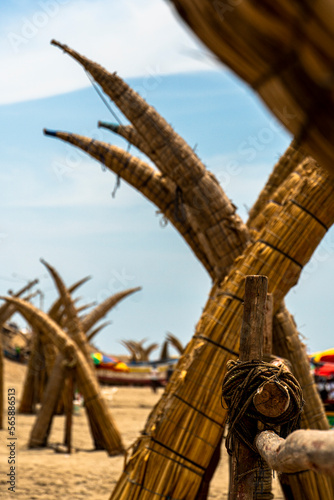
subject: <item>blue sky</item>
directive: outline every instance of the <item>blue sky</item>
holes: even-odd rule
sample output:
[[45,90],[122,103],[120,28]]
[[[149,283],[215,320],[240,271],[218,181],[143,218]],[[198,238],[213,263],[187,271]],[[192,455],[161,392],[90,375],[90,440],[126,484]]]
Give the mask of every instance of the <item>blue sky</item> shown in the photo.
[[[17,0],[6,3],[0,25],[3,43],[0,52],[7,74],[0,85],[1,181],[1,198],[0,247],[2,266],[0,277],[1,294],[11,287],[20,287],[27,278],[41,277],[40,287],[45,295],[44,308],[55,299],[54,288],[38,259],[42,256],[59,270],[67,285],[88,274],[94,278],[77,293],[82,297],[81,303],[102,300],[108,295],[133,286],[142,286],[143,290],[120,304],[109,316],[114,323],[96,337],[96,346],[111,353],[125,353],[118,340],[148,338],[150,342],[162,343],[168,330],[186,343],[191,337],[210,288],[210,281],[204,269],[172,226],[162,227],[154,206],[122,181],[114,199],[115,175],[103,170],[98,163],[62,142],[44,137],[41,130],[45,127],[75,132],[108,141],[126,148],[125,141],[97,128],[97,120],[116,121],[90,84],[85,74],[77,64],[49,43],[54,37],[120,74],[153,105],[196,150],[207,166],[216,176],[244,218],[266,180],[274,163],[290,142],[288,135],[244,84],[215,62],[176,19],[164,1],[140,0],[115,1],[71,1],[45,0],[31,6],[31,1]],[[330,231],[304,271],[299,283],[288,295],[287,303],[311,352],[333,346],[331,314],[331,278],[334,268],[334,231]]]

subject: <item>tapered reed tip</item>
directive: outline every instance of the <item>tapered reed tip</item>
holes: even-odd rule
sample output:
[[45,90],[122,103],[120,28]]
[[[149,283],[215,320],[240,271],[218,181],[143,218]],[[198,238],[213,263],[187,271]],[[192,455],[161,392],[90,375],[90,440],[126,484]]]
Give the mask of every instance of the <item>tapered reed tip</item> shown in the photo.
[[49,136],[57,137],[57,131],[51,130],[44,128],[43,131],[44,135]]

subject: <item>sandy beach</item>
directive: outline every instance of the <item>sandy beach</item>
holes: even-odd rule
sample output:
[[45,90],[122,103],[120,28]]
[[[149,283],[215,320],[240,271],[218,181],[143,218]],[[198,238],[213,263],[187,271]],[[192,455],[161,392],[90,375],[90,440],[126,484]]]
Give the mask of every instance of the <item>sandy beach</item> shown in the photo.
[[[70,498],[76,500],[88,499],[107,500],[124,466],[124,456],[110,457],[103,451],[94,451],[85,413],[82,409],[79,414],[73,416],[73,444],[74,450],[71,455],[56,452],[55,447],[63,442],[64,426],[64,416],[55,417],[49,442],[50,447],[38,450],[28,450],[27,445],[30,432],[36,417],[32,415],[16,415],[16,482],[15,493],[8,491],[7,476],[9,470],[7,445],[8,441],[7,424],[0,434],[0,497],[6,500],[15,497],[24,500],[38,500]],[[138,437],[150,411],[162,394],[162,388],[155,395],[150,388],[135,388],[131,387],[117,388],[104,386],[102,390],[110,408],[114,419],[121,433],[125,446],[130,447]],[[223,447],[222,459],[211,484],[209,499],[227,499],[228,489],[228,468],[227,455]],[[26,367],[5,359],[5,397],[9,388],[15,388],[18,403],[22,389]],[[283,500],[277,478],[274,482],[275,500]]]

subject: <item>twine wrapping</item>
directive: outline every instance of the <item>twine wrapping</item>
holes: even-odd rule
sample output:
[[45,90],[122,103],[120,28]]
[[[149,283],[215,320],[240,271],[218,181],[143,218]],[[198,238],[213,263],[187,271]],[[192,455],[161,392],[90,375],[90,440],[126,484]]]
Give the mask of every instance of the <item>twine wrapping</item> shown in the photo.
[[[280,436],[285,437],[299,426],[299,421],[304,402],[302,395],[302,389],[292,373],[284,369],[284,364],[279,367],[263,361],[258,361],[254,360],[246,362],[234,361],[230,360],[227,364],[227,371],[224,378],[222,388],[222,396],[227,406],[229,414],[228,420],[229,426],[229,430],[226,439],[226,448],[229,454],[232,454],[234,446],[233,440],[234,436],[251,449],[256,452],[258,452],[253,443],[256,435],[256,426],[250,426],[245,422],[245,418],[263,422],[267,428],[275,430],[275,427],[280,426]],[[265,416],[258,412],[253,403],[253,398],[259,389],[268,382],[274,382],[289,392],[290,398],[290,403],[287,409],[282,414],[277,417],[271,417]],[[221,405],[224,407],[223,400]]]

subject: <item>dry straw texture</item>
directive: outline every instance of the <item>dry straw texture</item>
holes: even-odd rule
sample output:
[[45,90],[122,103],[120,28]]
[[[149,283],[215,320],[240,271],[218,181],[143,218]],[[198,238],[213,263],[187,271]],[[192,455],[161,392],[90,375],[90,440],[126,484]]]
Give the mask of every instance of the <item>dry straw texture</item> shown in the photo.
[[[275,353],[290,360],[293,373],[299,381],[303,390],[304,399],[306,401],[302,415],[302,428],[307,429],[329,430],[329,424],[324,413],[321,400],[311,372],[305,347],[301,343],[298,332],[292,317],[283,304],[282,304],[274,319],[274,347]],[[283,490],[296,500],[302,500],[329,499],[334,498],[334,482],[332,477],[317,474],[311,470],[296,474],[282,475],[280,479]]]
[[242,317],[242,308],[244,277],[250,274],[260,274],[268,276],[270,290],[273,294],[276,308],[286,293],[297,281],[302,268],[326,231],[324,226],[330,227],[334,220],[334,208],[332,202],[334,191],[327,178],[311,159],[303,164],[303,173],[295,176],[293,185],[261,233],[259,239],[249,246],[242,257],[236,261],[232,270],[222,284],[210,298],[199,322],[194,336],[181,359],[163,397],[150,416],[143,436],[139,441],[111,497],[113,500],[146,499],[161,495],[169,495],[177,500],[195,498],[203,476],[222,433],[227,414],[220,406],[220,390],[227,359],[238,356],[239,336]]
[[228,2],[217,0],[172,0],[180,15],[201,40],[227,65],[256,91],[276,116],[317,160],[333,174],[334,170],[334,99],[333,95],[334,35],[334,4],[329,0],[319,0],[311,3],[305,0],[294,2],[283,0],[273,2],[269,0]]
[[[171,222],[184,238],[200,261],[208,271],[211,276],[214,276],[214,268],[203,249],[202,245],[196,232],[189,223],[189,217],[186,206],[184,206],[186,213],[185,219],[180,215],[177,205],[176,187],[173,182],[155,170],[150,166],[137,158],[132,156],[116,146],[111,146],[106,143],[89,139],[79,135],[62,132],[56,132],[51,134],[53,135],[80,148],[102,163],[108,168],[138,190],[159,208],[159,209]],[[46,135],[51,133],[47,130]]]
[[102,397],[98,383],[85,357],[81,351],[65,332],[44,313],[33,306],[19,299],[10,298],[6,298],[7,301],[15,304],[18,310],[33,327],[42,331],[47,337],[53,341],[64,357],[64,361],[76,366],[76,371],[78,387],[84,398],[86,410],[93,428],[93,434],[108,452],[111,455],[122,453],[124,450],[119,433],[104,401]]
[[286,179],[306,157],[305,153],[297,146],[294,140],[290,145],[274,167],[264,187],[260,193],[256,202],[250,211],[247,226],[250,228],[257,228],[257,224],[255,224],[256,219],[262,216],[262,211],[266,206],[269,201],[273,198],[277,190]]
[[[25,379],[24,386],[19,408],[19,413],[35,413],[35,405],[36,401],[35,394],[37,388],[34,382],[36,378],[36,370],[40,370],[43,354],[45,359],[47,372],[50,377],[54,360],[52,360],[53,356],[55,353],[55,347],[52,341],[48,340],[45,336],[41,335],[41,339],[43,346],[43,353],[39,352],[37,343],[38,341],[37,333],[35,332],[32,334],[34,335]],[[58,298],[50,308],[47,315],[58,324],[61,320],[64,314],[64,309],[62,303],[62,298]],[[69,289],[70,294],[73,292],[79,287],[85,283],[90,277],[85,277],[71,286]],[[52,355],[50,351],[54,351]]]
[[193,220],[194,228],[198,233],[202,246],[211,250],[219,259],[219,270],[215,271],[221,277],[225,274],[235,258],[241,253],[248,238],[248,230],[239,217],[235,212],[236,208],[227,197],[216,179],[206,168],[191,148],[157,112],[154,108],[150,106],[120,78],[114,73],[108,73],[105,69],[69,48],[56,42],[52,42],[76,59],[92,76],[134,126],[137,132],[159,158],[159,166],[164,169],[163,173],[173,180],[182,193],[182,199],[196,214]]

